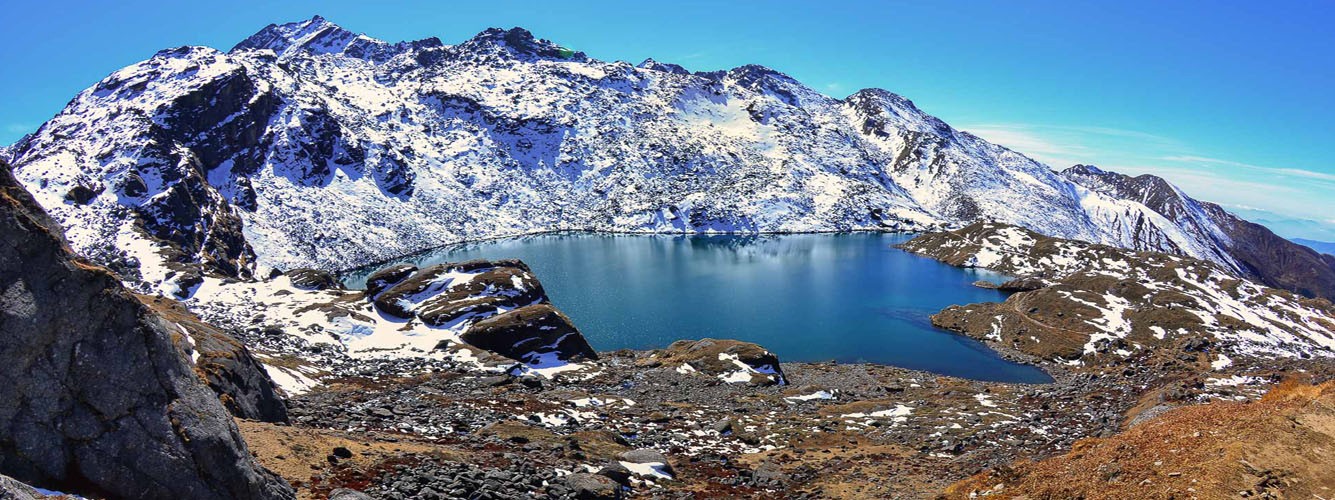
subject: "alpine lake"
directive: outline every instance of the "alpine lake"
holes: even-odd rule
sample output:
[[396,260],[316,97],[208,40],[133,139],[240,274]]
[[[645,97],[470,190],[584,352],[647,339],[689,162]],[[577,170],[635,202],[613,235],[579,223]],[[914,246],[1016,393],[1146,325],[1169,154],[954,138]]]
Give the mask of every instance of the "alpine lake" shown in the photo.
[[[1005,300],[1003,292],[972,285],[976,280],[1001,281],[1007,277],[983,270],[957,268],[894,248],[914,235],[876,232],[752,235],[638,235],[570,232],[544,234],[447,246],[393,261],[420,266],[477,259],[520,258],[532,268],[554,305],[566,313],[597,351],[662,348],[680,339],[723,338],[754,342],[776,353],[783,362],[877,363],[978,380],[1027,383],[1049,383],[1052,379],[1036,367],[1009,361],[978,341],[931,326],[929,316],[949,305]],[[343,274],[349,288],[364,288],[366,276],[389,262]]]

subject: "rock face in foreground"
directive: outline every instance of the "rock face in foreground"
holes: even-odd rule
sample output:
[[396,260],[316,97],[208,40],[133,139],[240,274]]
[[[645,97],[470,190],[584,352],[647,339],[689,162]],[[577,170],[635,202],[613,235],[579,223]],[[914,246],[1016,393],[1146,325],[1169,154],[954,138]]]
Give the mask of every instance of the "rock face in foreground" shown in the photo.
[[1024,229],[997,223],[979,223],[958,230],[923,235],[900,246],[956,266],[986,268],[1022,277],[1027,291],[1015,293],[1004,302],[951,306],[931,318],[935,325],[1047,359],[1082,364],[1086,356],[1112,356],[1123,359],[1173,350],[1216,352],[1211,362],[1227,364],[1227,353],[1288,357],[1335,357],[1335,305],[1324,299],[1313,299],[1236,278],[1211,262],[1153,252],[1135,252],[1112,247],[1047,237]]
[[218,395],[221,402],[235,417],[268,422],[287,422],[287,412],[285,404],[277,392],[274,384],[262,365],[241,342],[214,326],[204,322],[186,309],[184,305],[173,300],[160,297],[140,296],[140,300],[151,307],[156,313],[180,326],[188,335],[197,375]]
[[118,277],[73,255],[54,226],[11,175],[7,165],[0,165],[0,284],[0,470],[27,483],[86,495],[125,498],[291,498],[293,490],[283,481],[254,462],[233,421],[215,395],[196,376],[182,344],[187,342],[179,327],[156,314],[122,286]]

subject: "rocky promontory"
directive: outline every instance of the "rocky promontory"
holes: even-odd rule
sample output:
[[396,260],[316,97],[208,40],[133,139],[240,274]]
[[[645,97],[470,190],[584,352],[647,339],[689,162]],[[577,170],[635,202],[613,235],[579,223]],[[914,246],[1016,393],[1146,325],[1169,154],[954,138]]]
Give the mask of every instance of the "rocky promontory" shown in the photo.
[[191,340],[183,328],[154,311],[123,286],[118,276],[71,253],[57,228],[10,174],[7,165],[0,165],[0,299],[0,435],[0,472],[32,485],[97,497],[136,498],[290,498],[294,492],[285,482],[256,463],[219,397],[197,375],[189,353]]

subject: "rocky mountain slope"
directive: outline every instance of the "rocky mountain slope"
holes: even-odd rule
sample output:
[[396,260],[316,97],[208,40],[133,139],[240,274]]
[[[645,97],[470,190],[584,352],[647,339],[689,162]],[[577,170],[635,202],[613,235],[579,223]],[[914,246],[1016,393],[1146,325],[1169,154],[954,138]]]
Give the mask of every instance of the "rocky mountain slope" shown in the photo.
[[[1222,263],[1229,272],[1254,279],[1268,286],[1294,291],[1301,294],[1335,300],[1335,258],[1280,237],[1261,225],[1246,221],[1228,212],[1217,204],[1195,200],[1162,178],[1150,175],[1132,177],[1084,165],[1076,165],[1061,172],[1063,176],[1087,188],[1119,199],[1135,201],[1173,222],[1195,240],[1215,242],[1211,246],[1216,255],[1202,256],[1170,247],[1160,249]],[[1152,230],[1156,224],[1141,213],[1127,213],[1112,216],[1109,223],[1133,234]]]
[[1072,181],[1027,157],[960,131],[924,113],[903,97],[878,89],[861,90],[844,99],[829,98],[774,70],[754,65],[694,74],[672,64],[603,62],[516,29],[491,29],[449,47],[436,38],[394,44],[351,33],[318,17],[305,21],[267,27],[227,52],[204,47],[171,48],[115,73],[75,97],[60,114],[8,150],[20,179],[68,229],[74,248],[155,290],[185,293],[200,273],[187,264],[202,264],[206,272],[245,278],[261,267],[339,269],[362,265],[457,240],[566,228],[624,231],[814,231],[860,229],[922,229],[986,219],[1020,225],[1046,234],[1138,249],[1175,252],[1214,261],[1239,273],[1271,271],[1256,264],[1272,249],[1262,244],[1250,270],[1230,249],[1240,247],[1201,221],[1158,213],[1135,196],[1114,196]]
[[0,471],[30,484],[97,497],[130,498],[287,498],[294,494],[288,484],[254,462],[230,415],[196,371],[192,336],[180,325],[162,317],[125,288],[117,276],[71,253],[57,226],[16,181],[5,164],[0,162],[0,299],[0,435]]
[[936,258],[952,265],[993,269],[1019,278],[1001,286],[1019,291],[1002,302],[952,306],[933,316],[933,324],[1039,357],[1079,365],[1098,357],[1136,359],[1212,347],[1214,364],[1227,365],[1232,355],[1335,358],[1335,305],[1323,298],[1311,299],[1237,278],[1215,263],[1162,253],[1138,252],[1102,245],[1047,237],[1022,228],[996,223],[977,223],[958,230],[922,235],[900,246],[906,250]]

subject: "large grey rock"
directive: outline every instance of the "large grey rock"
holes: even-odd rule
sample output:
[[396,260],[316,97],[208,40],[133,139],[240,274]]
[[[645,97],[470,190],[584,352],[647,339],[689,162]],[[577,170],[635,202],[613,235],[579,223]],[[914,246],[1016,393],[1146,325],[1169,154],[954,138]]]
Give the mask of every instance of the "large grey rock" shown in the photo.
[[286,405],[278,392],[277,387],[261,364],[240,341],[220,329],[201,320],[178,302],[160,297],[140,296],[140,300],[147,304],[158,314],[182,327],[190,337],[197,375],[216,393],[226,409],[236,417],[267,422],[288,422]]
[[619,485],[611,478],[601,475],[585,473],[574,473],[566,477],[566,485],[573,491],[575,498],[582,500],[613,500],[621,497]]
[[186,342],[178,327],[158,315],[124,288],[116,276],[72,254],[29,195],[15,181],[6,165],[0,164],[0,470],[31,485],[90,496],[122,498],[291,498],[294,492],[284,481],[255,463],[226,409],[196,375],[181,343]]

